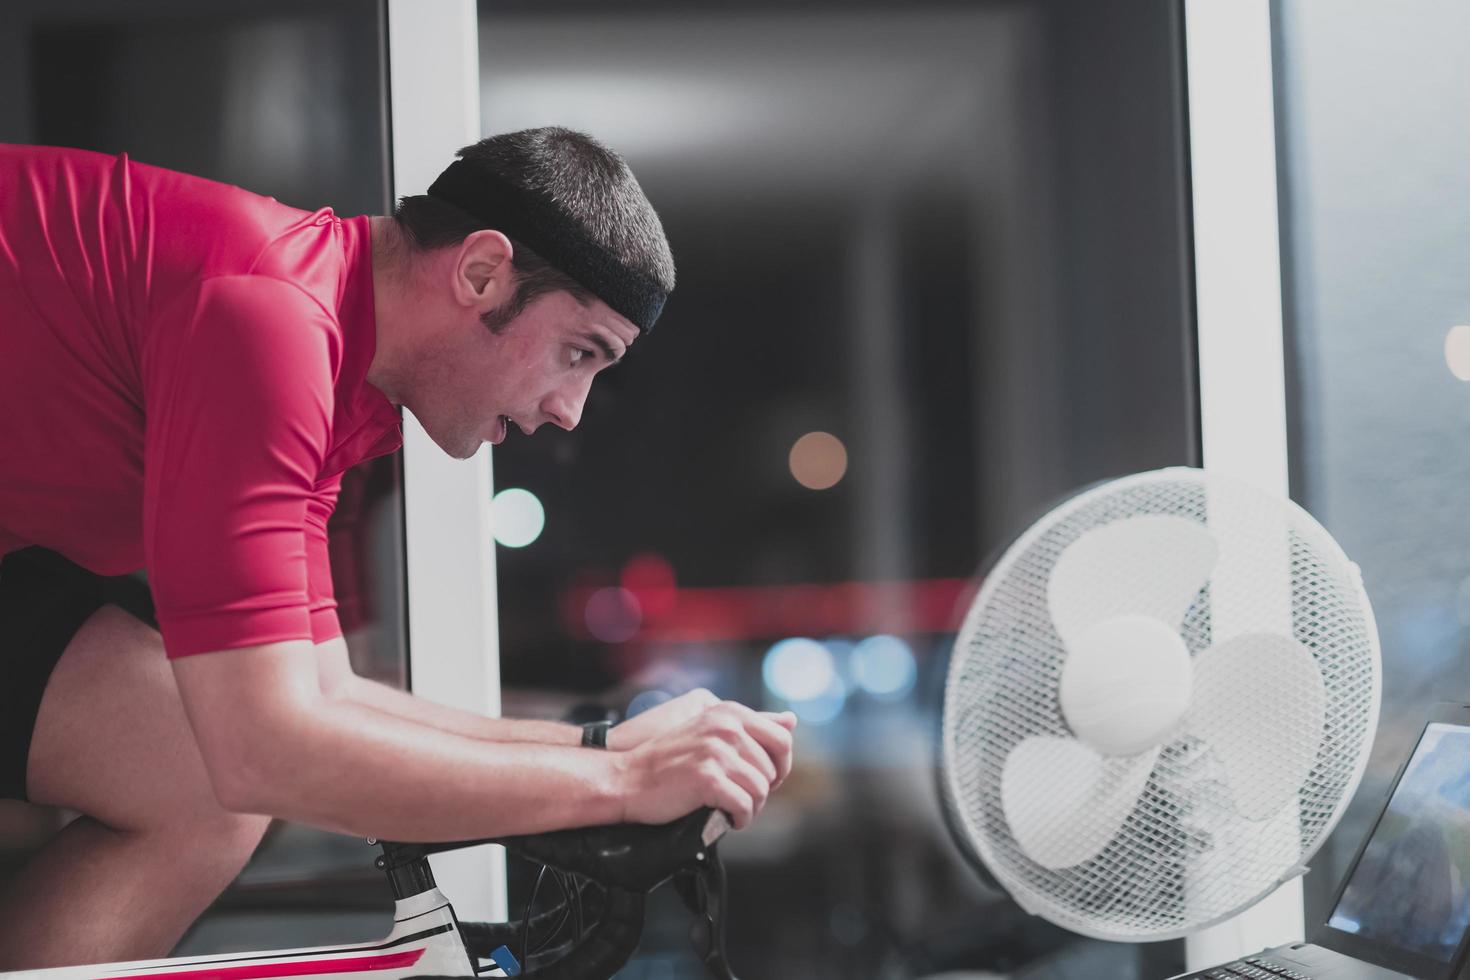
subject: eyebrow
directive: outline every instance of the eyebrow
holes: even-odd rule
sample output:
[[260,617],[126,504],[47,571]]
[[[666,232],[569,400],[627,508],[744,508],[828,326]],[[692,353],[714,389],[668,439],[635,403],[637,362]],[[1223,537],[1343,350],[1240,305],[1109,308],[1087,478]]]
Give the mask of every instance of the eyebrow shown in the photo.
[[594,345],[600,350],[607,361],[615,365],[621,361],[621,355],[617,354],[612,346],[602,334],[586,333],[582,335],[582,339]]

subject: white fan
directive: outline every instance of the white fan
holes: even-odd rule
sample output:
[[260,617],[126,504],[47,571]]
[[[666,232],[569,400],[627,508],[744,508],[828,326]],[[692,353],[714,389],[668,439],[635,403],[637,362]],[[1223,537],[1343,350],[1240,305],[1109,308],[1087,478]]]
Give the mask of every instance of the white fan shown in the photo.
[[1239,482],[1182,467],[1136,475],[1094,487],[1052,510],[1008,549],[984,581],[955,644],[945,692],[940,781],[954,831],[1023,907],[1084,935],[1126,941],[1171,939],[1232,917],[1302,870],[1343,812],[1364,771],[1377,721],[1381,670],[1376,630],[1358,572],[1323,528],[1298,506]]

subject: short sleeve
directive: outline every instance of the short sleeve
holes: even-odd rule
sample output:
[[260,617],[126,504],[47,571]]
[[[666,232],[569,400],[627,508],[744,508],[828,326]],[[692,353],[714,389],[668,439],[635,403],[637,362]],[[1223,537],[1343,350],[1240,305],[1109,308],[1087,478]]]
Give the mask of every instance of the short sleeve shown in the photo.
[[339,498],[343,476],[339,474],[318,486],[308,501],[305,526],[307,557],[307,589],[312,641],[318,644],[342,635],[334,586],[328,526]]
[[[340,353],[340,329],[321,305],[294,284],[259,275],[209,278],[162,313],[152,327],[142,359],[145,421],[144,539],[146,561],[166,651],[170,657],[289,640],[314,638],[313,619],[328,615],[331,592],[325,554],[325,520],[336,497],[319,498],[317,480],[330,440],[333,380]],[[321,534],[311,529],[319,516]]]

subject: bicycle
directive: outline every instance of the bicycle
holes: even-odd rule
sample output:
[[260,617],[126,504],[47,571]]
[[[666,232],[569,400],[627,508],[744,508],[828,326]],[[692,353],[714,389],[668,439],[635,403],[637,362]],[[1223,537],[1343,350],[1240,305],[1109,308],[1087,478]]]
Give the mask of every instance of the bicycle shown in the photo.
[[[436,980],[453,977],[524,977],[533,980],[607,980],[630,959],[641,939],[646,895],[670,880],[695,917],[690,940],[713,978],[735,980],[725,955],[726,880],[716,845],[731,825],[723,813],[705,808],[663,826],[626,824],[558,831],[543,834],[434,844],[411,844],[369,841],[382,849],[374,864],[386,874],[395,902],[393,930],[377,943],[52,968],[7,974],[8,980],[300,980]],[[560,883],[563,901],[555,907],[517,921],[501,923],[459,922],[448,899],[437,888],[427,857],[433,853],[492,843],[543,865]]]

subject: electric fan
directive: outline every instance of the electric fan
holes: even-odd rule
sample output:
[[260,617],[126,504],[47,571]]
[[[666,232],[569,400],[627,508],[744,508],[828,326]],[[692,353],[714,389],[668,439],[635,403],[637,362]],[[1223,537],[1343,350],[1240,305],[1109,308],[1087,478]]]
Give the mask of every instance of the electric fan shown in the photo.
[[1380,689],[1380,659],[1375,624],[1357,569],[1315,519],[1290,501],[1198,469],[1174,468],[1130,476],[1096,486],[1054,508],[1008,548],[985,579],[955,642],[944,695],[940,779],[948,820],[960,842],[1026,910],[1086,936],[1122,941],[1173,939],[1234,916],[1298,873],[1334,827],[1361,779],[1376,728]]

